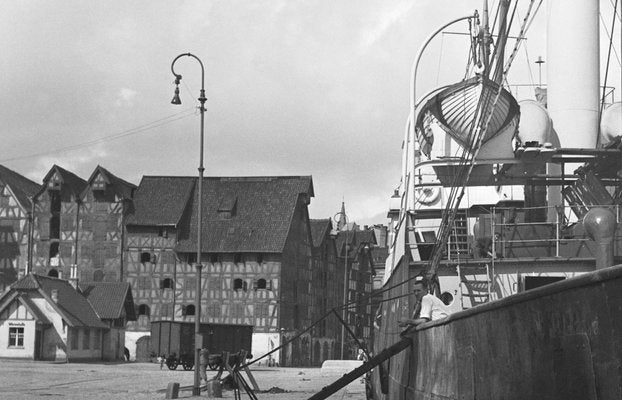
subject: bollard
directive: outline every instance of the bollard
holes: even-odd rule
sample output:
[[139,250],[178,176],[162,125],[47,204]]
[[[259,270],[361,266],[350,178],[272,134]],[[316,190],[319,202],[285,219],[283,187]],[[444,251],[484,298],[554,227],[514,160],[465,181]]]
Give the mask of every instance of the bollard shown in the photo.
[[166,399],[177,399],[178,397],[179,392],[180,384],[176,382],[170,382],[167,387],[165,400]]
[[211,381],[207,383],[207,396],[210,398],[222,398],[222,388],[219,380],[216,379]]

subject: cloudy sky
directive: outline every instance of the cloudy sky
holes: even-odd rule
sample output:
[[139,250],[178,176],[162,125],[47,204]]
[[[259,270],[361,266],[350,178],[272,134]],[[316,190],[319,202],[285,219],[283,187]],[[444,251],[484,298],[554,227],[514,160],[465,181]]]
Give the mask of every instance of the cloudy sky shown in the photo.
[[[408,111],[411,64],[423,40],[438,26],[481,7],[481,1],[429,0],[425,1],[377,0],[293,1],[289,0],[157,1],[3,1],[0,17],[2,83],[0,163],[38,182],[55,163],[87,179],[98,164],[136,185],[143,175],[197,175],[200,118],[196,109],[201,80],[199,63],[186,56],[174,65],[183,78],[180,86],[182,106],[170,105],[174,87],[170,64],[178,54],[190,52],[200,57],[205,67],[206,108],[205,121],[205,176],[312,175],[316,192],[310,208],[311,218],[331,218],[345,201],[349,219],[363,223],[384,222],[389,198],[399,183],[402,136]],[[422,66],[421,92],[439,84],[461,79],[466,59],[465,35],[443,35],[433,42]],[[544,52],[542,40],[533,40],[521,54],[530,58],[516,63],[525,72],[513,83],[537,83],[538,73],[533,61]],[[466,22],[449,30],[465,32]]]

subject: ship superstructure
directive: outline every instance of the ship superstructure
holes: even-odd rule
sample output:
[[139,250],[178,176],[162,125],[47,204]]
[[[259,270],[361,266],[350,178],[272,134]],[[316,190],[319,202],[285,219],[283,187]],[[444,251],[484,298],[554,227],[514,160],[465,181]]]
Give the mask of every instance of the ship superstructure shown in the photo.
[[[497,11],[489,13],[486,1],[481,11],[444,24],[436,33],[455,23],[467,25],[471,40],[470,72],[463,81],[422,94],[417,92],[417,69],[432,34],[415,58],[411,87],[411,105],[404,136],[401,181],[390,202],[389,251],[384,274],[384,300],[376,317],[379,324],[374,347],[376,353],[404,340],[396,321],[413,313],[412,280],[422,275],[434,284],[435,293],[456,313],[445,325],[434,323],[410,333],[414,343],[410,351],[401,352],[376,368],[373,389],[375,398],[495,398],[475,396],[473,382],[457,383],[454,370],[451,379],[437,375],[435,382],[425,382],[417,372],[418,362],[432,363],[431,369],[444,365],[453,357],[474,357],[468,350],[462,356],[453,346],[459,343],[474,349],[471,339],[494,338],[508,329],[495,329],[493,320],[486,320],[488,332],[485,336],[478,328],[461,327],[470,339],[460,343],[457,320],[472,318],[495,308],[496,300],[504,299],[500,306],[512,308],[512,296],[536,288],[573,277],[568,283],[557,283],[569,290],[581,275],[598,274],[622,261],[622,233],[620,226],[622,197],[622,108],[611,89],[600,86],[599,0],[568,2],[553,0],[545,2],[548,19],[548,86],[532,86],[533,98],[517,100],[513,88],[507,85],[507,75],[539,3],[531,2],[519,23],[514,16],[516,1],[501,0]],[[556,328],[525,327],[525,333],[550,335]],[[505,310],[516,319],[528,321],[527,311],[516,306],[516,312]],[[520,26],[515,42],[507,38],[511,21]],[[417,347],[418,341],[441,349],[434,354]],[[558,309],[562,319],[573,319],[571,307]],[[594,325],[594,319],[570,322],[578,327]],[[579,304],[575,314],[590,315],[585,304]],[[564,292],[541,288],[542,297]],[[570,346],[591,340],[588,332]],[[586,303],[599,291],[597,285],[590,290]],[[471,387],[460,394],[459,385]],[[621,333],[609,330],[606,335]]]

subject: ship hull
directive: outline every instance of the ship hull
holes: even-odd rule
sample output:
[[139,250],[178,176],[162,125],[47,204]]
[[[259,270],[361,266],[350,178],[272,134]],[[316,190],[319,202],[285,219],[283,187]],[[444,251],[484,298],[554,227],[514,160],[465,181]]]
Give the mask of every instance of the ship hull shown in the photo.
[[[577,277],[524,292],[453,314],[446,319],[428,323],[407,335],[413,340],[410,347],[374,370],[372,376],[373,398],[378,399],[575,399],[621,399],[622,393],[622,265],[583,274]],[[399,300],[384,303],[388,311],[374,347],[381,350],[400,340],[396,317]]]

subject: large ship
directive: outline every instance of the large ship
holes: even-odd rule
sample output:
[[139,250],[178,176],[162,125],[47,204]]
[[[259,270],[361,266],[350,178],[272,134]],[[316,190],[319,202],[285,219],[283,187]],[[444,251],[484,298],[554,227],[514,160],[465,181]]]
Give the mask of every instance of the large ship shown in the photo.
[[[622,399],[622,266],[622,212],[622,108],[612,87],[621,85],[619,67],[610,77],[601,64],[601,54],[599,24],[615,22],[606,28],[616,44],[615,23],[620,24],[619,2],[551,0],[526,2],[502,0],[456,19],[442,22],[427,39],[413,62],[410,107],[402,149],[402,176],[389,210],[389,255],[386,262],[372,353],[369,398],[380,399]],[[470,40],[466,76],[459,82],[421,94],[418,68],[426,59],[426,46],[449,28],[463,27]],[[537,12],[546,12],[547,85],[521,86],[522,96],[508,83],[513,65]],[[420,276],[432,283],[432,290],[452,311],[451,316],[406,330],[398,326],[398,319],[412,316],[415,301],[411,284]],[[604,20],[606,7],[611,20]]]

